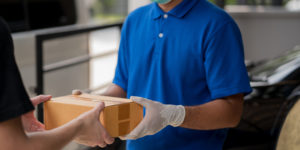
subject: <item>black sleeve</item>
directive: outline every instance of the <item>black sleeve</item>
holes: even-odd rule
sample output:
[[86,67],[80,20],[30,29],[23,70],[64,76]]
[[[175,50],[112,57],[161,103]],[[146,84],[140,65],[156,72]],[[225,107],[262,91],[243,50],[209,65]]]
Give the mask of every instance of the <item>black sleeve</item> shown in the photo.
[[26,92],[18,69],[15,61],[13,49],[13,44],[11,35],[7,25],[0,16],[0,122],[8,120],[19,116],[34,109],[34,108]]

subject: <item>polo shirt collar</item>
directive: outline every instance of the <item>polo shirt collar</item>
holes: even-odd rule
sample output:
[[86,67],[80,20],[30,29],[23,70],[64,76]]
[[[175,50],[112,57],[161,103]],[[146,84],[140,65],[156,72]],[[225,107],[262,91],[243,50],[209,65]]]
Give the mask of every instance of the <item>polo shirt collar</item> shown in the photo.
[[[199,0],[183,0],[181,3],[167,13],[170,14],[176,17],[181,18],[186,15]],[[159,18],[161,15],[165,14],[158,5],[158,4],[154,2],[153,5],[152,14],[152,18],[155,19]]]

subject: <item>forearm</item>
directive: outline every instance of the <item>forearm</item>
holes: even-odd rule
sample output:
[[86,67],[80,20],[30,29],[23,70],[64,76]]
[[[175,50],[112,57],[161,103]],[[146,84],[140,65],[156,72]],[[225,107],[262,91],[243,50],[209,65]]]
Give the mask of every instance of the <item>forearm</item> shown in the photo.
[[238,95],[229,96],[225,98],[212,101],[208,103],[196,106],[189,107],[185,107],[181,105],[163,104],[159,102],[140,97],[130,97],[133,101],[145,107],[146,112],[143,119],[136,128],[122,139],[137,139],[143,137],[147,135],[151,135],[155,134],[164,128],[168,125],[175,127],[180,126],[186,128],[202,130],[207,130],[225,128],[232,127],[237,125],[240,119],[242,113],[243,99],[243,94],[236,94]]
[[13,119],[0,124],[0,144],[2,148],[9,149],[14,149],[33,150],[31,149],[38,150],[56,150],[61,149],[69,142],[70,142],[77,133],[81,126],[81,122],[74,120],[72,124],[69,123],[61,127],[52,130],[39,132],[31,133],[27,135],[25,133],[21,123],[20,116],[19,118]]
[[73,122],[57,128],[55,129],[42,132],[36,132],[27,134],[28,138],[27,144],[30,145],[27,147],[33,147],[33,149],[40,150],[57,150],[61,149],[70,142],[72,141],[77,134],[81,127],[81,122],[78,120],[73,120]]
[[104,96],[108,96],[117,97],[126,98],[127,94],[121,87],[117,85],[112,83],[107,89],[104,93],[100,94]]
[[239,122],[242,114],[243,106],[243,102],[242,95],[237,95],[224,99],[218,99],[208,103],[202,105],[194,106],[189,106],[185,107],[186,113],[185,119],[182,125],[180,126],[183,127],[193,129],[205,130],[218,129],[224,128],[235,127]]
[[100,113],[104,108],[104,103],[102,102],[98,104],[91,110],[82,114],[78,117],[65,125],[55,129],[44,132],[31,134],[29,138],[29,143],[34,146],[34,149],[42,149],[40,150],[49,149],[60,149],[69,142],[74,139],[78,143],[85,145],[94,147],[98,145],[103,148],[108,144],[113,144],[114,140],[104,128],[99,121]]

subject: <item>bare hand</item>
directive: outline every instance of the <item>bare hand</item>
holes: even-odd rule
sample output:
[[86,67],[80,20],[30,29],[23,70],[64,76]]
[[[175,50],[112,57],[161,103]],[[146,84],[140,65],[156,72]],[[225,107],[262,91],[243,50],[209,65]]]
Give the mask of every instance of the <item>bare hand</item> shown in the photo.
[[[42,131],[46,129],[45,128],[43,124],[37,120],[35,116],[34,115],[34,111],[32,111],[27,113],[23,115],[22,116],[22,123],[25,131],[28,132]],[[50,100],[52,96],[48,95],[39,95],[39,96],[32,98],[31,101],[34,106],[38,106],[37,105],[46,101]]]
[[94,109],[83,114],[78,118],[81,121],[83,121],[83,124],[81,129],[78,135],[75,139],[75,141],[81,144],[89,146],[97,146],[97,145],[103,148],[107,146],[107,144],[111,144],[114,142],[114,138],[112,138],[102,125],[99,120],[100,116],[100,112],[104,109],[104,104],[102,101],[101,103],[97,105]]

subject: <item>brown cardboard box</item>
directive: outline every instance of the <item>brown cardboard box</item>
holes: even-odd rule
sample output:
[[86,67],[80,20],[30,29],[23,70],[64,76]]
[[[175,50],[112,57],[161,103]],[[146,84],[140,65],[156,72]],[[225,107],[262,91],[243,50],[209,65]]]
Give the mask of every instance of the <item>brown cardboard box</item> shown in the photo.
[[102,124],[108,132],[112,137],[116,137],[128,134],[131,131],[136,127],[143,118],[143,108],[140,104],[135,103],[128,99],[119,98],[103,96],[84,94],[79,95],[71,95],[60,97],[54,98],[49,101],[44,103],[44,121],[46,130],[52,129],[62,125],[72,120],[81,114],[92,109],[95,106],[102,100],[105,104],[105,108],[101,113],[99,118]]

